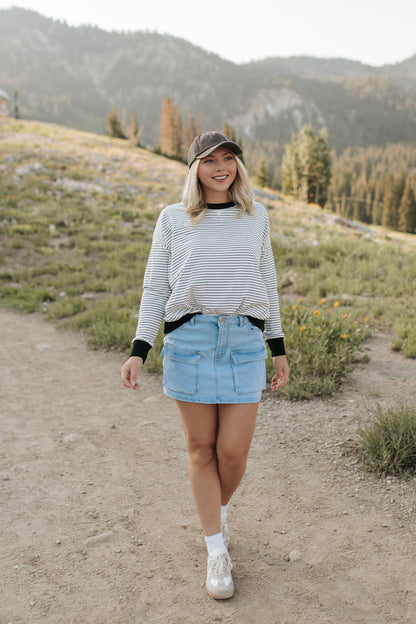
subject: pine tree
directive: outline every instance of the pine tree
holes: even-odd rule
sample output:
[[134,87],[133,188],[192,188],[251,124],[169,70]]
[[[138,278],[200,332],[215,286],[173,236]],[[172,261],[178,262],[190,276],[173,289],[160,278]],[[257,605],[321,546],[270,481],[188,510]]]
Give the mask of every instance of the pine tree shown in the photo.
[[18,91],[16,88],[14,91],[14,115],[15,119],[19,119],[20,117],[18,101]]
[[172,102],[171,107],[171,125],[172,129],[171,150],[167,155],[168,155],[181,160],[183,159],[182,126],[182,122],[180,113],[178,105],[174,102]]
[[304,125],[297,135],[292,135],[291,143],[285,146],[285,152],[282,164],[282,184],[284,193],[288,193],[301,200],[310,203],[314,202],[322,206],[326,203],[331,176],[331,153],[327,141],[327,131],[323,128],[316,138],[310,125]]
[[112,109],[107,115],[106,120],[106,130],[108,135],[115,138],[120,138],[125,139],[126,137],[122,128],[122,126],[118,114],[114,105]]
[[122,131],[124,135],[124,138],[127,138],[127,133],[126,128],[127,124],[126,117],[126,108],[127,107],[123,106],[120,119],[120,123]]
[[299,198],[306,203],[310,203],[314,200],[313,185],[313,175],[315,151],[315,138],[312,128],[309,124],[302,126],[299,132],[298,139],[298,150],[300,165],[300,189]]
[[131,117],[131,123],[129,127],[129,131],[130,135],[134,137],[137,134],[138,130],[136,113],[133,109]]
[[382,220],[382,225],[386,227],[391,228],[395,227],[396,221],[396,215],[394,199],[394,180],[393,176],[390,172],[386,177],[384,187],[383,207]]
[[414,234],[416,231],[416,198],[414,188],[414,178],[410,173],[406,178],[404,190],[400,203],[399,210],[399,220],[398,227],[400,231]]
[[162,102],[160,121],[159,136],[159,144],[158,142],[159,151],[163,154],[170,156],[172,151],[172,140],[173,130],[172,125],[171,102],[171,98],[165,97]]
[[268,164],[265,159],[261,159],[258,166],[255,178],[256,184],[261,187],[270,187],[270,169]]
[[162,102],[159,136],[159,151],[163,154],[170,157],[182,160],[184,159],[184,153],[182,134],[182,124],[181,117],[178,105],[174,101],[169,98],[164,98]]
[[298,151],[297,138],[294,133],[292,136],[291,143],[285,145],[285,151],[282,163],[282,187],[283,193],[290,195],[297,198],[299,194],[300,180],[300,164]]
[[399,210],[400,204],[404,191],[406,180],[406,175],[403,170],[400,170],[395,179],[393,190],[393,200],[395,216],[395,222],[393,227],[397,229],[399,221]]
[[140,146],[140,136],[143,130],[143,126],[138,127],[136,113],[133,109],[131,117],[131,122],[127,129],[127,136],[131,143],[136,146]]
[[328,133],[326,128],[322,128],[319,133],[315,141],[314,156],[314,161],[313,182],[311,192],[314,196],[313,202],[323,207],[326,203],[328,198],[328,190],[331,182],[332,166],[331,151],[328,142]]
[[236,142],[236,139],[235,134],[230,125],[226,122],[224,122],[223,125],[222,133],[227,136],[230,140]]
[[182,135],[183,139],[182,141],[183,145],[184,159],[186,158],[188,150],[194,138],[197,134],[195,121],[190,112],[188,112],[185,123],[183,124],[183,128]]
[[378,225],[382,224],[382,210],[383,206],[381,198],[381,180],[376,180],[374,188],[374,195],[371,210],[371,222]]

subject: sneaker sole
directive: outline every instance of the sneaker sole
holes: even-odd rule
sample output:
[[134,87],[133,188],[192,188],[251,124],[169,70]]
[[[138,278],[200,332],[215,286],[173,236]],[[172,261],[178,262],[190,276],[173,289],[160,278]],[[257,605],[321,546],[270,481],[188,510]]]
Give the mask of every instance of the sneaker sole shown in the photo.
[[213,598],[217,600],[223,600],[228,599],[233,597],[234,593],[234,587],[232,592],[228,595],[224,596],[220,596],[216,595],[206,588],[207,593]]

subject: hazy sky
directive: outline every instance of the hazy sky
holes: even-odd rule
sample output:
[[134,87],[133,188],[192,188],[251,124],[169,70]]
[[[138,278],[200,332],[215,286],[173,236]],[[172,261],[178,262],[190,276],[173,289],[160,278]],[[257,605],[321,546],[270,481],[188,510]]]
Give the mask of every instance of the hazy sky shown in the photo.
[[35,10],[46,16],[67,21],[69,25],[92,24],[106,30],[148,30],[171,34],[183,38],[236,63],[273,56],[307,55],[319,57],[343,57],[374,65],[398,62],[416,54],[416,0],[223,0],[118,0],[114,2],[90,0],[0,0],[0,9],[14,5]]

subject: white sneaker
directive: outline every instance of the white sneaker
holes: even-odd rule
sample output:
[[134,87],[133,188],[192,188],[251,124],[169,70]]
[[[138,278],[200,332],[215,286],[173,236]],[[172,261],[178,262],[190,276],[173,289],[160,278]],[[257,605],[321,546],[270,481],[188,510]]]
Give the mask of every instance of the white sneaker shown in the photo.
[[230,536],[227,519],[227,515],[226,517],[221,518],[221,528],[223,539],[224,544],[226,548],[228,548],[230,543]]
[[228,553],[213,554],[208,556],[206,588],[208,593],[215,599],[226,599],[232,597],[234,593],[234,586],[231,574],[232,564],[231,560]]

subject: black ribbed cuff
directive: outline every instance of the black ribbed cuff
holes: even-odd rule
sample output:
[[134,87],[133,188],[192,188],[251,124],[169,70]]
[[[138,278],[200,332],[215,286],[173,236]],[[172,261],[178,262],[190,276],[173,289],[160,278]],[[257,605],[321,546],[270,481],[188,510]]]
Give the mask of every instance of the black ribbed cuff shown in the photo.
[[282,355],[286,355],[286,353],[284,343],[284,338],[282,337],[280,338],[274,338],[266,340],[270,348],[271,353],[272,357],[280,356]]
[[137,339],[139,340],[134,340],[133,343],[132,350],[130,354],[130,357],[135,356],[140,357],[143,359],[143,363],[145,362],[147,357],[148,353],[152,347],[152,345],[151,345],[145,341],[141,340]]

